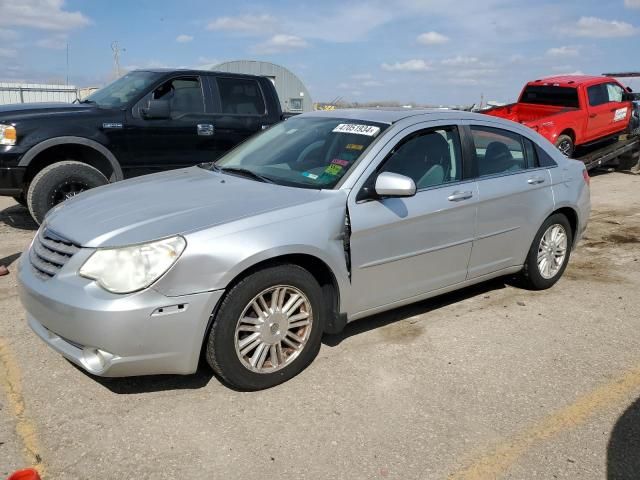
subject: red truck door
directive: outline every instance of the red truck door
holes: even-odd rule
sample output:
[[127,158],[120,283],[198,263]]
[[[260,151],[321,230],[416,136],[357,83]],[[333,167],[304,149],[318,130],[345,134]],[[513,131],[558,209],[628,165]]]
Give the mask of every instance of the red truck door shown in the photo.
[[616,83],[612,82],[607,82],[587,87],[588,115],[588,127],[585,133],[585,140],[587,141],[616,133],[626,128],[630,112],[629,103],[621,101],[624,91],[622,87]]

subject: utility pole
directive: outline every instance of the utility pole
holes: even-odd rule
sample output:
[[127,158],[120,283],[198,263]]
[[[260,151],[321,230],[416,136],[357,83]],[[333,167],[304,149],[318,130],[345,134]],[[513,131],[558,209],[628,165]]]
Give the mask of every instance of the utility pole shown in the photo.
[[115,69],[117,78],[121,77],[120,76],[120,64],[119,60],[120,54],[120,49],[118,41],[113,41],[111,44],[111,48],[113,52]]

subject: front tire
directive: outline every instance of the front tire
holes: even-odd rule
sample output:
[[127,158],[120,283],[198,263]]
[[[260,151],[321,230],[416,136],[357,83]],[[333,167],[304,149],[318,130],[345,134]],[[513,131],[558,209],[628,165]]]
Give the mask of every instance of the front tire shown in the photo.
[[521,275],[521,282],[524,287],[533,290],[541,290],[550,288],[559,280],[567,266],[570,257],[573,235],[568,219],[562,214],[554,214],[548,217],[537,232],[529,251]]
[[12,197],[18,204],[24,207],[27,207],[27,202],[25,196],[23,192],[22,194],[15,196]]
[[308,271],[296,265],[284,264],[263,269],[247,276],[230,289],[217,311],[206,343],[206,359],[216,374],[229,385],[241,390],[252,391],[273,387],[290,379],[306,368],[313,360],[319,351],[326,314],[321,287]]
[[70,160],[54,163],[41,170],[32,180],[27,193],[27,205],[32,216],[39,225],[49,210],[61,202],[86,190],[107,184],[108,180],[99,170],[85,163]]

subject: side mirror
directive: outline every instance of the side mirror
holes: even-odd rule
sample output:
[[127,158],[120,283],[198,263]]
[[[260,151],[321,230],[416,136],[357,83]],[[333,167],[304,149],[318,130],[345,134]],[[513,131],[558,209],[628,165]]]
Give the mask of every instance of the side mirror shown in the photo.
[[170,118],[171,113],[169,100],[161,100],[150,100],[147,108],[141,109],[142,115],[145,119],[166,119]]
[[376,177],[375,188],[375,193],[380,197],[410,197],[415,195],[416,191],[416,185],[412,178],[399,174],[390,172],[383,172]]

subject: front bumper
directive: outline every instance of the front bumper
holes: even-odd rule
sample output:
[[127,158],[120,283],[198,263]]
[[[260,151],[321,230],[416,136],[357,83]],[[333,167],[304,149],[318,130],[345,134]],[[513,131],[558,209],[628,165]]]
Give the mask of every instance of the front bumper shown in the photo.
[[203,341],[210,316],[223,293],[223,290],[176,297],[168,297],[152,289],[128,295],[109,294],[92,282],[76,275],[70,262],[53,278],[45,280],[37,276],[26,252],[19,261],[18,280],[20,298],[27,312],[27,320],[34,332],[52,348],[93,375],[112,377],[157,374],[189,374],[196,371]]

